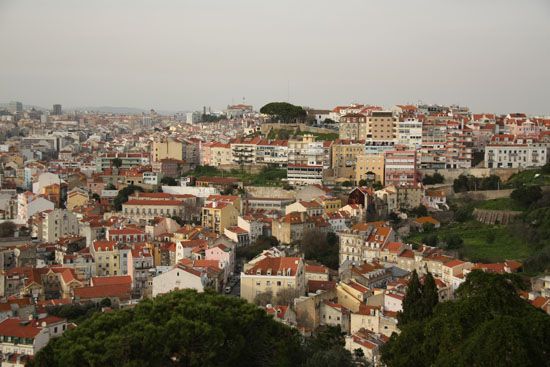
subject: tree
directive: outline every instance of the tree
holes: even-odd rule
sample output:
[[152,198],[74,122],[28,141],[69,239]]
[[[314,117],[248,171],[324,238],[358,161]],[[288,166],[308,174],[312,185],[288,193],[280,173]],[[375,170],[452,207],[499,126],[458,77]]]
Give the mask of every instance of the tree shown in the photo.
[[347,180],[348,181],[344,181],[342,184],[343,187],[349,187],[353,186],[353,183],[351,181]]
[[302,107],[293,105],[289,103],[285,102],[273,102],[265,105],[260,109],[260,113],[269,115],[275,120],[285,123],[290,123],[298,121],[304,121],[307,115],[307,113]]
[[112,166],[118,168],[120,168],[122,165],[123,164],[122,159],[121,159],[117,157],[118,158],[114,158],[111,162]]
[[417,272],[413,270],[407,286],[406,295],[403,301],[403,311],[398,314],[398,322],[400,327],[405,325],[410,322],[420,319],[423,315],[422,310],[422,299],[421,286]]
[[110,307],[112,306],[112,302],[110,298],[105,298],[101,300],[100,305],[102,307]]
[[433,309],[433,314],[421,321],[416,321],[400,326],[401,333],[393,335],[388,343],[381,348],[382,360],[388,367],[425,366],[547,366],[550,353],[550,317],[519,297],[518,290],[521,284],[516,276],[486,273],[477,270],[469,273],[465,281],[456,292],[457,299],[451,302],[440,303]]
[[543,197],[542,192],[540,186],[522,186],[512,191],[510,195],[511,199],[524,206],[528,207]]
[[305,365],[307,367],[314,367],[318,366],[329,367],[334,367],[339,366],[346,367],[350,367],[354,366],[351,353],[344,348],[345,343],[342,331],[339,326],[325,326],[317,330],[316,334],[306,341],[305,346],[305,353],[310,356]]
[[433,223],[429,222],[426,222],[422,224],[422,231],[425,232],[430,232],[434,230],[435,229],[435,225]]
[[428,211],[425,205],[420,204],[418,207],[414,208],[411,210],[410,211],[411,214],[417,217],[423,217],[428,215]]
[[254,304],[264,307],[269,304],[273,304],[273,292],[270,290],[263,292],[257,294],[254,298]]
[[487,233],[486,238],[487,243],[491,244],[494,243],[494,242],[496,238],[496,234],[492,231],[491,231]]
[[363,179],[359,180],[358,185],[361,187],[367,186],[368,182],[366,181],[368,180]]
[[293,300],[301,295],[296,289],[292,288],[283,288],[277,292],[277,294],[275,298],[275,303],[278,305],[291,305],[293,302]]
[[113,204],[116,210],[118,211],[122,210],[122,204],[128,201],[128,197],[136,192],[136,191],[143,192],[143,188],[139,186],[133,185],[129,185],[118,192],[117,196],[113,199]]
[[444,182],[444,176],[437,172],[436,172],[432,175],[428,175],[428,174],[423,177],[422,182],[425,185],[429,185],[440,184]]
[[421,240],[423,244],[433,247],[437,247],[439,240],[438,236],[435,234],[428,234],[430,235],[423,236]]
[[160,182],[162,185],[171,186],[177,186],[177,182],[175,178],[168,176],[164,176],[161,180]]
[[98,313],[61,337],[52,339],[46,347],[36,354],[31,366],[47,367],[66,366],[254,366],[291,366],[305,364],[307,356],[304,352],[298,332],[276,321],[256,306],[238,298],[222,296],[211,292],[198,293],[192,290],[172,292],[154,299],[142,301],[132,309],[115,310],[109,313]]
[[7,222],[0,223],[0,237],[2,238],[9,237],[13,237],[17,228],[17,225],[13,222],[9,221],[5,221]]
[[303,252],[306,259],[311,260],[315,260],[333,269],[337,269],[339,264],[339,251],[338,236],[332,232],[326,234],[322,232],[314,230],[310,230],[305,232],[300,241],[300,247]]
[[463,239],[458,235],[456,234],[448,234],[445,238],[444,240],[448,249],[457,249],[462,247],[464,243]]
[[434,278],[429,271],[424,278],[424,283],[422,287],[422,302],[424,315],[422,316],[425,317],[429,316],[432,314],[435,307],[438,304],[439,300],[438,290]]

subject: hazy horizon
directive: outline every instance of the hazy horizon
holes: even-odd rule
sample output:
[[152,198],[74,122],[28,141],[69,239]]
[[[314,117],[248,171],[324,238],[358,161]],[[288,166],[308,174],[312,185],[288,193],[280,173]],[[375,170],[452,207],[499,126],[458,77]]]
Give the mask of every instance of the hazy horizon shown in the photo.
[[229,104],[245,101],[257,108],[270,101],[285,101],[315,108],[327,108],[354,102],[384,105],[417,102],[466,105],[476,112],[525,112],[531,114],[550,114],[550,3],[544,0],[516,1],[465,0],[461,1],[426,0],[382,2],[351,0],[341,2],[304,0],[298,1],[259,2],[250,0],[170,1],[103,1],[83,2],[64,0],[52,2],[0,0],[0,42],[4,51],[0,63],[0,104],[15,100],[48,108],[56,102],[64,107],[107,106],[171,111],[198,110],[207,105],[218,111]]

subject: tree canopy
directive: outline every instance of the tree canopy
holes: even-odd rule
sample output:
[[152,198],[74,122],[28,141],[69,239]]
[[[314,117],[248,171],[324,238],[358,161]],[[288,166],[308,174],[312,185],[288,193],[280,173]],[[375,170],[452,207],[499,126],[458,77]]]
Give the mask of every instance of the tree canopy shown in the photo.
[[237,298],[226,297],[211,293],[198,293],[188,289],[141,302],[133,309],[120,310],[109,313],[97,314],[60,338],[54,339],[36,355],[34,366],[259,366],[291,366],[301,358],[301,344],[297,332],[275,321],[262,310]]
[[296,106],[292,104],[285,102],[272,102],[263,106],[260,110],[261,113],[269,115],[275,120],[285,123],[290,123],[298,121],[304,121],[308,113],[300,106]]
[[413,366],[547,366],[550,359],[550,316],[535,308],[518,296],[517,289],[520,283],[516,278],[509,275],[492,274],[474,270],[456,292],[457,300],[438,304],[432,315],[420,321],[412,321],[400,327],[401,333],[392,335],[389,342],[382,348],[382,360],[390,367]]
[[134,185],[130,185],[120,190],[119,191],[117,195],[113,200],[113,204],[116,210],[118,211],[122,210],[122,204],[128,201],[129,196],[136,192],[136,191],[143,192],[143,187]]
[[193,290],[182,290],[140,302],[135,308],[118,310],[107,313],[96,313],[73,330],[67,331],[62,337],[54,339],[36,355],[30,366],[172,366],[304,366],[353,367],[351,354],[343,348],[344,342],[339,328],[329,328],[304,341],[296,330],[276,321],[263,310],[241,299],[219,295],[212,292],[198,293]]

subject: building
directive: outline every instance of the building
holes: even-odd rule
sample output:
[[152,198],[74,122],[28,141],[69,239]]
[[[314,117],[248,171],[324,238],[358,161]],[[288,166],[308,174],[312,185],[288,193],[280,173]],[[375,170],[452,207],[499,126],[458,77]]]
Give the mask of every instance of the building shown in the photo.
[[366,135],[363,139],[367,140],[376,141],[391,141],[397,139],[397,118],[392,115],[394,114],[390,111],[372,111],[370,115],[367,118],[367,128]]
[[422,145],[422,122],[414,118],[406,118],[397,122],[397,131],[396,142],[397,144],[406,146],[409,149],[420,149]]
[[50,339],[61,336],[67,329],[67,320],[54,316],[47,316],[36,319],[33,318],[25,320],[17,317],[7,318],[0,323],[0,351],[3,356],[10,358],[10,355],[20,355],[33,356],[39,351],[47,345]]
[[157,162],[166,159],[172,159],[180,161],[183,160],[183,145],[181,141],[173,138],[167,138],[160,141],[154,141],[152,144],[151,153],[153,162]]
[[195,205],[194,196],[193,198],[178,200],[179,199],[164,200],[130,199],[126,202],[122,204],[122,213],[126,216],[135,220],[149,220],[158,217],[171,217],[173,216],[184,217],[187,205]]
[[231,203],[225,202],[213,201],[204,205],[202,209],[202,226],[211,230],[219,234],[223,234],[226,228],[236,226],[238,222],[239,211]]
[[382,184],[384,184],[385,175],[384,174],[385,163],[384,154],[360,154],[356,156],[355,177],[355,184],[359,185],[359,182],[363,180],[373,182],[379,182]]
[[241,292],[240,296],[249,302],[253,302],[255,297],[259,294],[271,291],[275,296],[280,291],[286,289],[292,289],[296,291],[297,297],[304,294],[305,290],[305,277],[304,264],[302,259],[297,257],[270,257],[268,256],[256,262],[246,270],[241,273]]
[[385,152],[384,162],[385,160],[384,171],[385,177],[384,181],[385,185],[403,186],[416,185],[419,181],[419,175],[417,169],[417,154],[416,150],[394,150]]
[[60,104],[54,104],[52,110],[52,115],[62,115],[62,105]]
[[365,148],[364,141],[336,140],[332,145],[332,153],[331,164],[334,178],[341,180],[354,182],[356,177],[357,157],[360,155],[364,154]]
[[308,165],[288,164],[287,169],[287,182],[291,185],[307,185],[322,184],[323,176],[323,165]]
[[343,140],[351,140],[355,141],[360,140],[365,140],[367,137],[367,119],[366,115],[358,113],[350,113],[340,117],[339,124],[339,138]]
[[165,272],[154,276],[152,282],[152,296],[155,297],[158,295],[168,293],[172,291],[184,289],[194,289],[202,293],[207,284],[207,277],[198,271],[183,265],[178,265],[173,268]]
[[94,257],[96,269],[94,273],[98,276],[111,276],[122,275],[119,255],[119,250],[116,241],[101,241],[95,240],[90,248],[90,252]]
[[65,209],[55,209],[50,211],[44,212],[42,221],[41,230],[39,238],[43,241],[48,242],[55,242],[62,237],[66,237],[72,235],[79,235],[79,226],[78,219],[75,214]]
[[544,166],[548,161],[548,148],[546,144],[542,143],[538,143],[532,140],[513,137],[514,136],[503,136],[495,135],[492,139],[490,144],[485,147],[485,153],[484,160],[486,168],[518,168],[537,167]]
[[15,101],[11,101],[8,105],[8,110],[10,113],[17,114],[22,112],[23,110],[23,106],[22,102]]
[[304,212],[294,212],[287,214],[281,218],[273,220],[272,225],[272,235],[277,238],[280,242],[289,244],[300,240],[307,231],[315,228],[315,223],[309,219],[309,216]]

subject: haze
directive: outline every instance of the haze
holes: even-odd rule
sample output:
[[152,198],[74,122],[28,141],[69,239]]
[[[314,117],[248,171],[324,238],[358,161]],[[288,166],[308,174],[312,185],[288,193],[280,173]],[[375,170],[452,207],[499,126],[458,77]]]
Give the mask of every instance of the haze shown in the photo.
[[550,4],[547,0],[455,1],[433,0],[411,1],[336,1],[288,0],[268,1],[234,0],[156,1],[0,1],[0,103],[15,100],[46,107],[59,102],[65,107],[84,106],[119,106],[176,110],[200,109],[204,105],[219,109],[243,99],[257,108],[269,101],[279,100],[319,108],[331,108],[338,104],[356,102],[386,105],[421,102],[468,105],[475,111],[550,113]]

